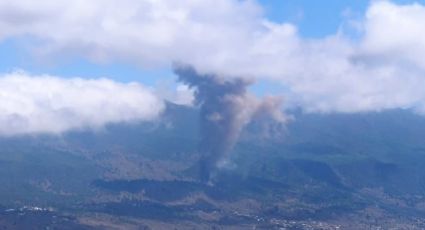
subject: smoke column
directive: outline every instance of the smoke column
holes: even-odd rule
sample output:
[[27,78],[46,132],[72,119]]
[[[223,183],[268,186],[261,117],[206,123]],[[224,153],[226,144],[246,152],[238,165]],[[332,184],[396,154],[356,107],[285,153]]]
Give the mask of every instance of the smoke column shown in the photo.
[[284,117],[280,109],[281,101],[270,97],[264,99],[260,101],[254,96],[247,93],[247,87],[252,83],[247,80],[242,78],[229,78],[225,79],[217,76],[208,74],[204,75],[199,74],[191,66],[175,65],[174,71],[179,77],[179,81],[194,89],[195,93],[195,104],[200,107],[200,127],[201,139],[199,152],[201,152],[200,169],[200,180],[203,182],[210,182],[211,173],[217,169],[218,163],[226,158],[238,139],[240,133],[244,126],[249,123],[253,116],[268,114],[277,121],[284,121]]

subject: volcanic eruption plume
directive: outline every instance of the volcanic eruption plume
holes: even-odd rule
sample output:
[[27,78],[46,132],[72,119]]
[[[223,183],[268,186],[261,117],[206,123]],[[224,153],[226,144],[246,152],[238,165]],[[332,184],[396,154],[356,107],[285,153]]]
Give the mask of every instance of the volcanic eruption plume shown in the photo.
[[250,122],[253,117],[267,115],[280,122],[284,122],[284,117],[281,111],[281,99],[274,97],[267,97],[261,100],[247,92],[247,88],[252,82],[242,78],[224,78],[211,74],[202,75],[190,66],[176,65],[174,69],[175,73],[179,76],[179,80],[195,90],[195,105],[200,106],[200,131],[201,135],[200,150],[202,156],[200,162],[200,180],[204,182],[209,182],[211,175],[217,168],[220,161],[225,160],[235,144],[244,126]]

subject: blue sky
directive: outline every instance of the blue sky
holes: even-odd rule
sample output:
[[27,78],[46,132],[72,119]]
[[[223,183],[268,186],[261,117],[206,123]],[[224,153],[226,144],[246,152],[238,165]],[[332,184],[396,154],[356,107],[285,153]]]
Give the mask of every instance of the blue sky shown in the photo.
[[[70,109],[80,117],[78,127],[87,123],[96,126],[99,119],[103,122],[116,122],[135,118],[152,119],[163,109],[163,101],[167,100],[187,105],[192,103],[193,92],[176,81],[171,66],[174,61],[189,64],[201,73],[213,73],[226,81],[236,77],[250,82],[255,80],[249,89],[256,96],[271,95],[283,100],[286,107],[296,107],[310,113],[349,113],[379,111],[390,109],[411,109],[421,114],[425,114],[425,46],[425,0],[417,0],[415,5],[412,0],[330,0],[326,1],[310,0],[257,0],[260,5],[240,0],[204,0],[200,1],[184,0],[134,0],[119,2],[112,0],[95,0],[79,2],[62,0],[49,0],[37,1],[16,0],[12,1],[0,1],[0,10],[9,14],[0,14],[0,82],[3,100],[0,116],[15,118],[17,113],[36,130],[40,128],[38,116],[49,122],[53,116],[62,122],[49,128],[54,132],[69,128],[70,117],[63,115],[61,108]],[[98,117],[98,112],[106,104],[109,110],[109,118]],[[121,84],[135,81],[143,84]],[[10,120],[4,120],[5,128]],[[27,133],[33,129],[20,130]],[[100,76],[110,80],[99,80]]]
[[[274,21],[281,22],[290,22],[295,24],[299,27],[299,32],[303,37],[312,38],[319,38],[336,32],[344,18],[347,17],[346,12],[350,12],[350,16],[357,17],[362,16],[371,2],[370,0],[328,0],[324,1],[310,0],[261,0],[259,1],[263,6],[268,18]],[[424,3],[424,0],[392,0],[392,2],[399,4],[407,4],[415,2],[420,3]]]
[[[97,64],[81,58],[70,59],[58,62],[52,64],[40,63],[36,61],[31,61],[31,55],[22,48],[22,42],[9,39],[0,43],[0,72],[9,72],[16,69],[21,69],[34,74],[40,74],[44,73],[66,77],[71,77],[75,76],[91,78],[108,77],[123,82],[138,81],[148,85],[154,85],[156,81],[169,80],[171,81],[174,77],[169,68],[161,69],[148,69],[126,63],[119,63]],[[263,7],[267,18],[276,22],[290,22],[296,25],[300,36],[306,38],[321,38],[336,32],[346,16],[343,14],[349,10],[351,17],[362,16],[371,1],[365,0],[349,0],[345,1],[337,0],[328,0],[324,5],[324,1],[306,0],[258,0]],[[267,84],[262,84],[253,88],[259,92],[265,89]],[[415,1],[408,0],[394,0],[395,3],[410,3]],[[425,0],[415,2],[423,3]]]
[[344,12],[348,10],[352,11],[355,14],[362,14],[368,6],[369,2],[368,0],[327,0],[324,5],[324,1],[304,0],[259,0],[264,7],[268,18],[274,21],[280,22],[284,22],[288,21],[297,25],[299,29],[299,33],[303,36],[313,38],[322,37],[336,32],[344,16]]
[[[171,75],[168,70],[148,70],[127,64],[116,63],[103,65],[95,64],[83,59],[69,60],[51,65],[40,63],[28,62],[29,55],[22,50],[19,42],[9,40],[0,44],[0,57],[2,61],[0,64],[0,72],[7,72],[16,68],[26,70],[32,73],[46,73],[64,76],[101,77],[103,76],[112,77],[119,75],[119,81],[145,81],[142,83],[152,84],[155,79],[159,77],[170,77]],[[348,1],[334,0],[327,1],[325,6],[322,1],[308,0],[260,0],[259,2],[263,5],[267,18],[277,22],[283,22],[288,21],[297,25],[302,36],[309,37],[322,37],[335,32],[340,24],[342,19],[342,12],[349,8],[360,13],[364,11],[368,4],[368,0],[352,0]],[[149,77],[141,79],[140,75],[148,75],[153,77]]]

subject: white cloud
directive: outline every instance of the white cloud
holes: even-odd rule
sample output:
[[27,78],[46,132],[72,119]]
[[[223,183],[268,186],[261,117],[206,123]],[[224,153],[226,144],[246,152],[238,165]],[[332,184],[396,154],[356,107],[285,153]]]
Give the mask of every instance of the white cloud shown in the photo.
[[408,5],[397,5],[387,1],[374,1],[367,11],[364,19],[360,22],[362,35],[357,39],[350,40],[347,35],[341,34],[322,40],[314,41],[313,47],[308,55],[300,55],[305,59],[299,64],[298,68],[306,70],[294,79],[288,78],[293,91],[298,95],[304,107],[313,111],[322,111],[327,112],[331,111],[342,112],[375,111],[397,108],[413,109],[421,113],[425,113],[425,93],[422,88],[425,84],[425,34],[422,28],[425,21],[425,6],[416,3]]
[[425,32],[424,28],[425,18],[425,7],[417,3],[409,5],[397,5],[384,1],[377,2],[371,6],[366,14],[364,29],[366,31],[364,39],[361,45],[361,49],[372,57],[378,57],[383,62],[389,63],[394,62],[409,62],[421,68],[425,69]]
[[176,84],[176,80],[174,79],[172,80],[167,80],[157,81],[157,82],[153,88],[156,95],[158,95],[165,100],[171,102],[175,104],[189,106],[193,106],[194,102],[194,90],[189,88],[188,86],[180,83]]
[[422,28],[425,22],[425,7],[419,4],[399,5],[386,1],[372,1],[363,19],[355,24],[362,29],[360,37],[353,39],[343,31],[321,39],[305,39],[299,36],[294,25],[286,23],[280,24],[271,22],[265,19],[260,5],[253,1],[227,0],[182,0],[178,1],[156,0],[124,0],[119,2],[110,0],[75,1],[55,0],[34,1],[26,0],[0,1],[0,38],[21,37],[31,38],[36,45],[35,50],[38,55],[80,55],[98,61],[125,61],[145,66],[150,65],[168,66],[173,60],[193,64],[198,70],[272,80],[284,85],[289,95],[287,101],[298,104],[306,110],[314,112],[348,112],[371,111],[394,108],[410,108],[425,113],[425,92],[422,88],[425,84],[425,32]]
[[155,119],[163,109],[164,105],[161,99],[157,98],[150,90],[136,83],[124,84],[105,79],[89,80],[77,78],[65,79],[52,76],[31,76],[21,71],[0,76],[0,135],[12,135],[42,133],[60,133],[74,129],[99,128],[108,123],[115,122],[123,122],[142,121]]
[[[74,1],[56,0],[31,1],[25,0],[0,1],[0,37],[23,36],[30,36],[36,39],[39,54],[66,53],[75,53],[82,54],[99,61],[120,59],[143,64],[164,64],[169,65],[170,60],[193,60],[213,54],[217,50],[224,50],[223,48],[235,49],[236,41],[244,40],[259,22],[256,21],[262,8],[250,1],[226,0],[186,0],[180,1],[158,0],[124,0],[118,2],[114,0],[95,0],[91,1],[79,0]],[[225,58],[224,54],[217,54],[218,59]]]

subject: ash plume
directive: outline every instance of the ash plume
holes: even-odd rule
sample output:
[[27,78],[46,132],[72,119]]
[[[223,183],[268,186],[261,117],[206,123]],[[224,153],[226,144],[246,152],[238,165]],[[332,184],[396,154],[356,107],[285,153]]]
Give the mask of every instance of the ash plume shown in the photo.
[[212,174],[218,168],[220,163],[227,158],[238,139],[243,127],[249,123],[254,117],[266,115],[279,122],[283,122],[285,118],[281,110],[281,99],[273,97],[266,97],[262,101],[247,92],[247,88],[252,82],[243,78],[225,78],[211,74],[200,75],[193,67],[182,65],[175,65],[174,71],[179,77],[179,81],[187,85],[195,91],[195,105],[200,107],[200,128],[201,138],[199,150],[201,152],[200,169],[200,180],[203,182],[209,182]]

